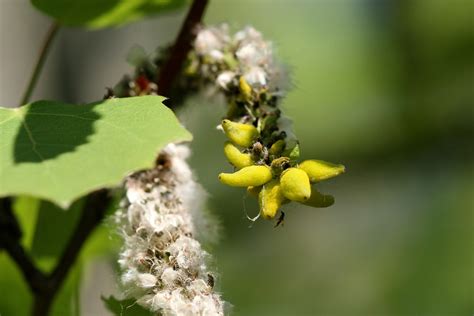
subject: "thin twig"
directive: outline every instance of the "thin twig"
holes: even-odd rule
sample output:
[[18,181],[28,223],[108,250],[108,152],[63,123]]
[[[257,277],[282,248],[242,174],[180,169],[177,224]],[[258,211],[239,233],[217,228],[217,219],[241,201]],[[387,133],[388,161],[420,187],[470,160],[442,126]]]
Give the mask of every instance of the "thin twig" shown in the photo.
[[49,50],[54,39],[60,27],[58,23],[53,22],[48,31],[45,37],[43,44],[30,80],[19,105],[20,106],[28,103],[33,92],[44,64],[46,60]]
[[174,83],[177,77],[180,73],[188,54],[192,48],[192,43],[196,35],[195,29],[197,25],[199,25],[201,21],[208,3],[208,0],[194,0],[179,33],[174,45],[170,53],[169,58],[159,71],[157,82],[159,95],[169,96]]
[[46,281],[46,277],[35,265],[19,242],[13,239],[8,233],[0,232],[0,239],[2,240],[2,244],[7,252],[19,267],[24,279],[27,283],[33,293],[40,293]]

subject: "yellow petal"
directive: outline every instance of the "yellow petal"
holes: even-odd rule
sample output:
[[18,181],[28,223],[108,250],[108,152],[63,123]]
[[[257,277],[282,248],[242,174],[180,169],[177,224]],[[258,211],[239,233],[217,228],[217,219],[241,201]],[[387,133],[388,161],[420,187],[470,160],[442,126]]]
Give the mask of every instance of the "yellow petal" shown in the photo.
[[260,213],[262,217],[269,220],[274,218],[278,210],[286,199],[282,193],[279,181],[276,179],[269,182],[263,186],[259,194]]
[[251,154],[247,153],[243,153],[235,146],[230,142],[226,142],[224,145],[224,151],[225,155],[230,163],[234,166],[239,169],[252,165],[253,165],[254,162],[251,156]]
[[258,130],[253,125],[234,122],[226,119],[222,121],[222,126],[226,135],[233,144],[244,147],[249,147],[253,142],[259,135]]
[[307,174],[303,170],[296,168],[290,168],[285,170],[282,174],[280,178],[281,188],[284,196],[290,200],[294,201],[303,202],[309,199],[311,195],[311,188],[309,179]]
[[242,187],[255,186],[260,186],[266,183],[272,179],[272,175],[271,168],[265,165],[254,165],[245,167],[233,173],[223,173],[219,174],[219,179],[221,182],[230,186]]
[[338,164],[334,164],[327,162],[319,160],[307,160],[299,164],[298,168],[302,169],[307,173],[309,177],[311,182],[316,182],[334,177],[340,174],[345,172],[345,166]]
[[246,100],[249,100],[251,97],[252,89],[250,85],[248,83],[242,75],[239,80],[239,88],[242,94]]

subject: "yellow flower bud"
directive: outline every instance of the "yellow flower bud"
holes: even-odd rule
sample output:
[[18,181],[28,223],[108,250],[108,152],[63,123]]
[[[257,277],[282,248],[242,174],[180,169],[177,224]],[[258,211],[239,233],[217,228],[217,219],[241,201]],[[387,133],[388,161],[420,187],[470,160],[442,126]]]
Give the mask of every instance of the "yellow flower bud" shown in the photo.
[[270,147],[269,152],[272,155],[279,155],[283,152],[285,145],[285,141],[281,139],[277,141]]
[[235,146],[230,142],[226,142],[224,145],[224,151],[225,155],[230,163],[234,166],[239,169],[252,165],[253,165],[254,162],[251,156],[251,154],[247,153],[243,153]]
[[226,135],[230,140],[230,141],[236,145],[244,147],[249,147],[258,136],[259,134],[257,129],[253,125],[234,122],[226,119],[222,121],[222,126]]
[[306,201],[302,203],[302,204],[313,207],[320,208],[328,207],[334,204],[334,197],[330,195],[326,195],[322,194],[315,189],[313,188],[312,192],[311,193],[311,197]]
[[271,168],[265,165],[254,165],[245,167],[233,173],[223,173],[219,174],[219,179],[221,182],[230,186],[242,187],[255,186],[260,186],[266,183],[272,179],[272,175]]
[[252,196],[258,197],[259,194],[262,188],[262,186],[251,186],[247,187],[247,193]]
[[289,168],[284,171],[280,177],[281,189],[285,197],[293,201],[304,202],[310,198],[311,194],[311,188],[309,179],[307,174],[303,170],[296,168]]
[[309,177],[311,182],[316,182],[334,177],[340,174],[345,172],[345,167],[339,164],[339,165],[319,160],[307,160],[299,164],[298,168],[302,169],[307,173]]
[[239,80],[239,87],[242,94],[246,100],[249,100],[251,97],[252,89],[243,76],[241,76]]
[[263,186],[259,194],[259,198],[260,212],[261,216],[266,219],[273,219],[275,216],[278,210],[286,199],[282,193],[279,181],[276,179],[269,182]]

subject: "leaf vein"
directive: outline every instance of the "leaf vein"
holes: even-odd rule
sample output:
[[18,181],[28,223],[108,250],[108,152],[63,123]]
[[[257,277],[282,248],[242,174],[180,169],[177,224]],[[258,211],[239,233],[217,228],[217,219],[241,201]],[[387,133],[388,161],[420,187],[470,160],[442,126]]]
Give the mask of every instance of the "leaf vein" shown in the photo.
[[69,117],[84,120],[91,121],[95,121],[95,119],[84,117],[76,115],[68,114],[49,113],[35,113],[29,112],[25,115],[29,115],[48,116],[54,116],[65,117]]
[[44,156],[36,149],[37,144],[33,137],[32,133],[28,125],[25,120],[26,119],[22,119],[22,123],[27,133],[29,139],[30,139],[32,146],[32,150],[39,158],[43,164],[47,172],[50,176],[54,184],[58,187],[59,187],[59,185],[53,175],[47,163],[44,162],[45,160]]

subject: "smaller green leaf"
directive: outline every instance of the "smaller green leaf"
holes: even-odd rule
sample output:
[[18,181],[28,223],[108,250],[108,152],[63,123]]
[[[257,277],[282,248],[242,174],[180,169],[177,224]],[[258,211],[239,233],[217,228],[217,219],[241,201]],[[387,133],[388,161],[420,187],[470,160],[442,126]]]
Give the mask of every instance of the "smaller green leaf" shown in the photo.
[[298,143],[297,142],[294,146],[289,148],[290,149],[285,150],[282,156],[289,157],[292,164],[296,163],[300,156],[300,147]]
[[102,299],[108,310],[112,312],[116,316],[149,316],[153,315],[151,312],[143,308],[139,305],[132,299],[123,300],[119,300],[112,296],[108,298],[103,296]]
[[123,25],[135,21],[142,19],[149,16],[167,12],[181,7],[188,1],[184,0],[31,0],[32,4],[39,10],[55,19],[62,24],[68,26],[81,26],[93,29],[98,29],[107,27]]
[[0,304],[0,315],[29,315],[31,311],[32,297],[30,290],[22,275],[20,270],[17,265],[5,251],[0,251],[0,291],[1,295]]

